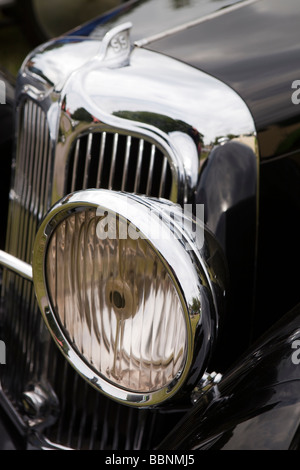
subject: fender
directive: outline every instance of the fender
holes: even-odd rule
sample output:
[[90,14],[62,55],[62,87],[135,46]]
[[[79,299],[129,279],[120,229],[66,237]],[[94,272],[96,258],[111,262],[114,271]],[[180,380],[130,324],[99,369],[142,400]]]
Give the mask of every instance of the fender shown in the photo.
[[298,362],[300,331],[299,325],[300,319],[300,303],[278,323],[226,374],[218,385],[214,385],[207,393],[199,397],[197,404],[176,427],[161,445],[160,449],[213,449],[244,450],[248,449],[265,450],[280,450],[296,449],[300,441],[300,431],[298,427],[300,412],[300,366]]
[[[226,256],[228,264],[230,289],[228,293],[227,302],[228,306],[226,319],[224,323],[218,347],[215,355],[218,359],[213,367],[220,372],[226,370],[236,357],[247,349],[251,340],[253,320],[252,316],[255,309],[255,269],[257,217],[258,179],[259,172],[257,159],[253,151],[241,142],[234,140],[215,146],[201,170],[196,193],[196,203],[205,205],[205,223],[214,234],[221,245]],[[236,331],[240,332],[237,338]],[[235,295],[230,295],[231,291]]]

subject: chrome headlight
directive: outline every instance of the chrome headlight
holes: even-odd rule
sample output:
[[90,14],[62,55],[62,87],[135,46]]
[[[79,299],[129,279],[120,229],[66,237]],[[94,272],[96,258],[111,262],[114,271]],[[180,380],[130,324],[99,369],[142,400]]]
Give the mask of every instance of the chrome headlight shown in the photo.
[[218,325],[218,305],[217,293],[220,287],[212,266],[208,265],[206,259],[213,259],[212,246],[204,236],[203,225],[198,225],[194,231],[180,207],[166,201],[162,202],[139,196],[103,190],[88,190],[72,194],[55,205],[42,223],[35,242],[33,267],[34,282],[39,304],[45,320],[58,346],[69,361],[85,379],[108,396],[125,403],[138,406],[156,405],[174,395],[184,383],[195,382],[205,370]]

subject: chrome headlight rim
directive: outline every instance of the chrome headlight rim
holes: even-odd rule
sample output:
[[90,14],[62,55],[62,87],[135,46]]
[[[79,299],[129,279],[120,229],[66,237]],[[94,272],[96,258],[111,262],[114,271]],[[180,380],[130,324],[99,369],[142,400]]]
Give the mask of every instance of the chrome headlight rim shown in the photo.
[[[211,321],[207,318],[203,321],[203,306],[199,306],[199,311],[192,314],[187,293],[182,283],[182,274],[187,266],[182,269],[178,279],[175,267],[157,245],[144,233],[147,241],[161,261],[169,274],[179,297],[185,321],[187,338],[184,364],[173,380],[161,389],[147,392],[134,392],[116,385],[105,378],[79,353],[71,342],[63,328],[52,305],[47,286],[47,279],[45,265],[48,248],[51,237],[58,225],[76,211],[99,208],[108,209],[122,215],[118,208],[118,204],[124,197],[136,202],[142,207],[160,205],[162,201],[125,193],[119,193],[107,190],[83,190],[67,196],[53,206],[44,219],[38,231],[34,247],[33,266],[33,277],[38,303],[45,322],[56,344],[67,360],[83,378],[95,388],[107,396],[121,403],[138,407],[150,407],[158,405],[177,394],[188,382],[188,378],[191,373],[192,365],[197,364],[197,375],[193,369],[193,384],[196,375],[199,379],[204,372],[204,360],[196,357],[195,346],[196,337],[200,323],[207,324]],[[215,334],[209,330],[202,332],[206,344],[204,355],[206,359],[210,354],[211,339]],[[189,281],[192,276],[194,284],[199,282],[199,266],[189,276]],[[206,268],[202,263],[201,269],[203,276],[208,280],[210,276],[205,272]],[[197,252],[192,251],[187,254],[187,260]],[[193,267],[192,262],[188,267]],[[168,205],[169,201],[163,201]],[[192,241],[187,239],[188,243]]]

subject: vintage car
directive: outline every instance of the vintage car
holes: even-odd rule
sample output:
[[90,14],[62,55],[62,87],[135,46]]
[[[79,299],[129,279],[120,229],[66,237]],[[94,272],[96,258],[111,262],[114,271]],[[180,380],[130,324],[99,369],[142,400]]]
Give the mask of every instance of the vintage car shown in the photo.
[[299,252],[300,180],[300,0],[132,0],[40,46],[25,59],[15,84],[2,74],[1,81],[6,93],[1,105],[1,248],[2,282],[0,328],[0,443],[2,449],[57,449],[189,451],[204,449],[298,449],[300,445],[300,324]]

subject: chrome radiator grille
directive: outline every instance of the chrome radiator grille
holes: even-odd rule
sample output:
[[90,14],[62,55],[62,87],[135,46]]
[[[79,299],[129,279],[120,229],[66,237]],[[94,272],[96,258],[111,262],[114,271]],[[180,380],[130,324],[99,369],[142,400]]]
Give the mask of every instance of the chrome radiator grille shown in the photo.
[[84,135],[77,139],[70,157],[67,179],[66,193],[88,188],[103,188],[143,194],[156,197],[170,198],[172,181],[171,169],[166,155],[153,144],[141,138],[109,132],[95,132]]
[[[20,109],[18,145],[14,171],[14,183],[10,193],[9,215],[6,246],[6,251],[30,264],[36,230],[42,218],[49,205],[51,185],[50,181],[51,165],[51,145],[45,112],[32,101],[25,101]],[[4,332],[8,348],[11,352],[7,359],[7,366],[3,371],[1,378],[2,386],[14,404],[18,407],[22,394],[30,381],[40,380],[47,366],[48,355],[46,349],[49,335],[40,318],[32,283],[21,278],[9,272],[5,272],[3,277],[2,294],[5,315]]]
[[[81,449],[128,449],[153,448],[159,437],[167,432],[166,421],[159,411],[152,412],[133,409],[117,404],[101,395],[79,377],[60,354],[42,320],[36,302],[32,284],[9,272],[4,272],[2,295],[5,314],[3,332],[7,348],[7,366],[2,369],[1,384],[4,392],[26,422],[30,422],[24,411],[21,401],[22,395],[32,383],[49,383],[58,397],[60,408],[59,417],[53,425],[45,427],[44,435],[55,444]],[[134,137],[117,135],[107,132],[87,134],[76,141],[70,157],[66,175],[66,192],[89,187],[95,187],[143,191],[155,196],[168,196],[171,188],[171,171],[166,158],[154,145]],[[46,116],[42,109],[32,101],[28,100],[22,104],[19,121],[19,141],[15,166],[15,178],[10,200],[7,251],[25,261],[30,263],[35,234],[42,217],[50,206],[52,187],[51,177],[52,173],[53,153]],[[168,428],[173,427],[173,420],[168,418]]]
[[17,257],[29,263],[31,262],[31,252],[34,239],[37,228],[44,214],[48,208],[51,195],[51,183],[50,179],[51,165],[51,145],[48,125],[45,114],[42,109],[31,101],[26,101],[22,107],[19,120],[19,140],[17,152],[18,156],[15,165],[15,182],[11,194],[11,201],[7,242],[7,249]]

